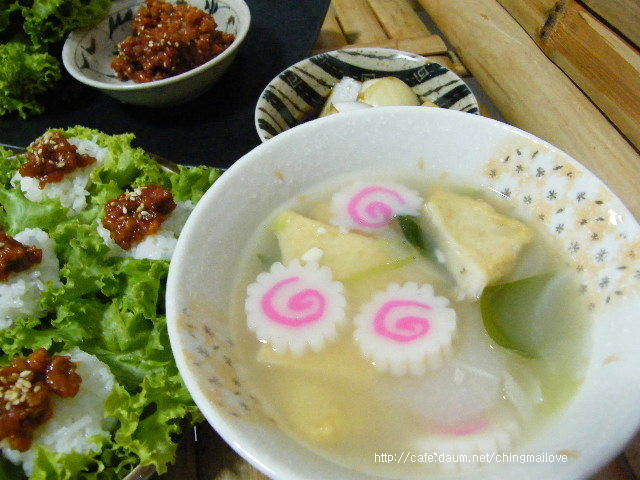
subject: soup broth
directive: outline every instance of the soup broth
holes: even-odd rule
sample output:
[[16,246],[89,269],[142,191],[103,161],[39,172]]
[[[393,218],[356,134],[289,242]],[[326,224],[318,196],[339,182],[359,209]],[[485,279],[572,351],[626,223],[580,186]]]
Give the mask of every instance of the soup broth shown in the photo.
[[[287,202],[265,221],[249,241],[236,278],[230,316],[244,375],[268,414],[295,439],[337,464],[376,475],[421,479],[426,473],[482,467],[483,460],[473,455],[513,452],[565,406],[578,389],[587,362],[586,345],[589,320],[567,257],[534,225],[518,219],[509,201],[491,192],[406,178],[368,178],[366,182],[350,176],[322,184]],[[325,295],[320,306],[336,318],[333,326],[298,336],[297,325],[323,321],[299,317],[280,332],[253,321],[254,315],[264,315],[265,299],[286,283],[285,273],[298,278],[321,276],[318,272],[329,272],[332,278],[319,280],[320,287],[304,291]],[[482,216],[492,219],[502,238],[494,237],[490,224],[471,245],[501,246],[489,261],[464,250],[462,235],[473,236]],[[358,212],[353,200],[364,192],[374,199],[359,212],[370,219],[351,226],[343,211]],[[313,310],[317,298],[298,297],[299,309]],[[521,244],[514,255],[503,255],[511,239]],[[396,307],[402,312],[389,322],[380,316]],[[449,205],[454,213],[442,224],[436,219]],[[466,204],[473,219],[458,218]],[[280,310],[295,309],[292,303],[283,303]],[[445,198],[438,211],[437,195]],[[475,280],[487,277],[487,286]],[[422,319],[416,308],[426,311]],[[376,325],[367,331],[369,320]],[[480,283],[479,299],[474,293]]]

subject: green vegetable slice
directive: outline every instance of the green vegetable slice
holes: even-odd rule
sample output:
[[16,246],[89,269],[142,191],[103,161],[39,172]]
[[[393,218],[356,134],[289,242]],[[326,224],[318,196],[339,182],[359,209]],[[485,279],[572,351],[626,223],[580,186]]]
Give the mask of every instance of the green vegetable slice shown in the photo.
[[416,220],[416,218],[411,216],[404,215],[402,216],[397,216],[396,219],[407,242],[416,248],[418,252],[428,259],[436,262],[438,261],[435,254],[436,247],[432,240],[425,234],[422,228]]
[[484,325],[487,332],[496,343],[529,358],[540,358],[548,344],[552,343],[556,335],[557,325],[563,323],[558,321],[558,317],[565,314],[563,310],[571,296],[572,282],[568,274],[562,272],[543,274],[504,284],[486,287],[480,300],[481,311]]

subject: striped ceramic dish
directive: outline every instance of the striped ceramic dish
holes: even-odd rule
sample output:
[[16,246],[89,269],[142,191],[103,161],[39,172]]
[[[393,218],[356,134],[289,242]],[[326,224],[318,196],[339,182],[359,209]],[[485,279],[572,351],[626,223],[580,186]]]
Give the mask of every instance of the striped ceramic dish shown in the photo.
[[286,69],[270,82],[263,91],[257,103],[255,114],[255,124],[259,136],[263,142],[282,132],[307,121],[316,118],[332,88],[342,77],[347,76],[363,81],[369,79],[388,76],[395,76],[407,83],[422,100],[432,102],[440,107],[477,114],[479,110],[475,96],[466,84],[455,73],[443,66],[418,55],[397,50],[371,47],[360,47],[327,52],[305,59]]

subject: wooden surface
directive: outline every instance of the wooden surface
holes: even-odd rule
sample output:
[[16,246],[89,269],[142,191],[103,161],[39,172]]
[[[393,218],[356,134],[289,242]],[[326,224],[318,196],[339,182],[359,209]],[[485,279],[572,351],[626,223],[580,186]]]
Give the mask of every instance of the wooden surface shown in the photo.
[[589,168],[618,194],[636,217],[640,217],[640,197],[637,193],[637,185],[640,178],[640,157],[636,151],[560,69],[550,61],[521,27],[496,0],[477,0],[471,3],[464,0],[419,0],[459,55],[465,65],[479,82],[508,122],[536,135],[566,151]]
[[629,39],[633,43],[640,48],[640,0],[582,0],[583,3]]
[[467,76],[468,72],[455,56],[451,55],[441,37],[430,32],[426,25],[413,8],[413,3],[407,0],[332,0],[332,4],[326,17],[314,49],[314,53],[345,47],[374,46],[398,49],[430,57],[446,66],[462,76]]
[[566,0],[560,3],[553,0],[497,0],[512,15],[546,55],[570,77],[573,81],[606,116],[617,126],[630,142],[640,149],[640,54],[637,50],[600,21],[575,0]]
[[[570,153],[589,167],[620,195],[636,216],[640,218],[640,198],[635,187],[640,181],[640,157],[609,122],[558,67],[547,58],[532,39],[495,0],[419,0],[462,59],[462,64],[454,53],[448,50],[441,37],[427,28],[413,8],[417,5],[410,0],[333,0],[314,49],[321,51],[356,45],[390,46],[429,56],[465,76],[470,71],[489,95],[507,121],[547,140]],[[179,461],[168,474],[163,475],[162,480],[263,480],[268,479],[240,458],[205,424],[186,434],[180,447]],[[637,478],[640,473],[640,439],[636,439],[625,451],[590,480],[628,480]],[[548,15],[550,0],[530,0],[533,9],[521,9],[519,21],[524,25],[540,26],[540,19]],[[598,5],[615,17],[616,5],[627,0],[591,0],[584,3]],[[630,4],[637,4],[639,0],[628,0]]]

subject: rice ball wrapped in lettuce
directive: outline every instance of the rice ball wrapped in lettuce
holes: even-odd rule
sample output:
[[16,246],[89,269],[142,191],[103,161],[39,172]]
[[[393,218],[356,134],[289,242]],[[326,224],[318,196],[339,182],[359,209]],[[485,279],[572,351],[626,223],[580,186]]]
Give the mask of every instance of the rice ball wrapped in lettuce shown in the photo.
[[11,180],[12,184],[22,190],[26,198],[34,202],[39,202],[47,198],[59,200],[62,206],[70,209],[70,214],[76,213],[86,208],[86,198],[89,194],[87,188],[90,182],[90,175],[94,168],[103,161],[108,152],[106,148],[100,146],[92,139],[73,137],[67,138],[60,130],[53,130],[46,133],[30,145],[26,155],[27,161],[21,165],[18,171]]
[[[186,420],[199,421],[201,417],[182,381],[171,353],[164,314],[164,286],[168,272],[170,253],[156,259],[113,255],[112,249],[99,234],[96,227],[104,216],[105,204],[126,192],[154,184],[168,191],[178,206],[175,218],[167,217],[166,226],[176,238],[191,208],[221,173],[210,167],[178,167],[170,172],[143,150],[132,146],[133,135],[108,135],[81,126],[57,131],[77,145],[91,143],[102,159],[93,163],[85,187],[84,208],[77,210],[60,198],[45,196],[37,201],[30,199],[14,179],[27,160],[26,156],[0,149],[0,223],[8,235],[15,236],[26,229],[39,229],[47,234],[58,262],[59,282],[46,282],[38,300],[38,314],[21,310],[22,315],[0,333],[0,365],[7,365],[14,357],[43,348],[53,352],[72,352],[80,350],[107,367],[113,379],[112,389],[107,374],[101,376],[104,387],[102,419],[112,418],[112,425],[101,424],[98,432],[98,413],[88,413],[87,430],[99,435],[80,447],[68,437],[83,437],[73,426],[51,423],[58,436],[65,432],[66,442],[75,445],[73,453],[66,453],[54,435],[38,443],[42,448],[29,460],[25,453],[15,454],[5,447],[0,459],[0,472],[12,472],[9,480],[23,480],[25,472],[38,479],[94,480],[123,478],[139,465],[151,465],[161,474],[175,458],[177,442]],[[12,462],[24,462],[15,467]]]
[[[34,471],[38,450],[42,448],[53,454],[69,454],[73,452],[82,454],[95,453],[99,451],[103,442],[109,437],[109,430],[115,426],[115,421],[104,416],[105,401],[110,394],[115,383],[114,376],[106,365],[95,357],[75,348],[67,354],[75,374],[80,381],[77,393],[66,398],[51,393],[49,418],[34,429],[28,447],[23,450],[13,445],[5,438],[0,443],[3,454],[14,464],[21,465],[27,475],[31,475]],[[5,402],[12,388],[22,379],[21,385],[29,385],[27,392],[34,392],[34,396],[45,390],[50,381],[51,364],[45,380],[37,382],[32,370],[22,369],[16,382],[6,384],[0,380],[0,391],[4,393]],[[56,365],[56,361],[66,358],[64,354],[52,357],[51,365]],[[12,410],[5,408],[0,414],[0,422]],[[34,421],[30,417],[22,423],[28,425]],[[28,358],[40,354],[49,357],[39,350]]]
[[55,253],[55,245],[47,233],[38,228],[27,228],[16,234],[14,238],[8,237],[4,232],[0,231],[0,330],[11,326],[14,320],[19,317],[29,316],[42,317],[45,313],[39,303],[40,297],[47,285],[56,286],[60,285],[59,274],[59,263]]

